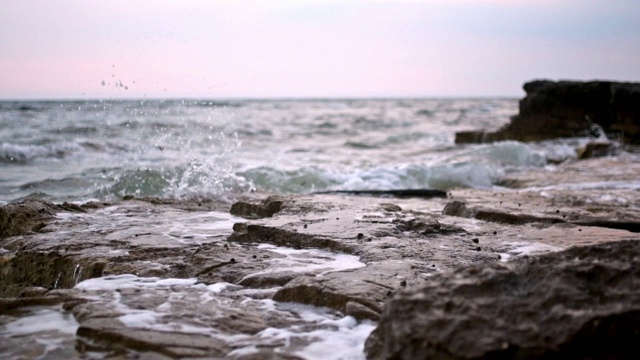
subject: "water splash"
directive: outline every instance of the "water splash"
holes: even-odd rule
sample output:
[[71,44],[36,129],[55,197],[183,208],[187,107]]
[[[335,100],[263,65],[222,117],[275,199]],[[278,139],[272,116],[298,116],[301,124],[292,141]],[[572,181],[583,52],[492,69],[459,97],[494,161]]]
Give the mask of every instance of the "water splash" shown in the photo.
[[59,272],[55,281],[54,284],[53,288],[56,289],[58,288],[58,284],[62,274],[63,273]]
[[81,278],[83,269],[78,263],[74,269],[73,277],[74,283],[75,286],[79,281]]

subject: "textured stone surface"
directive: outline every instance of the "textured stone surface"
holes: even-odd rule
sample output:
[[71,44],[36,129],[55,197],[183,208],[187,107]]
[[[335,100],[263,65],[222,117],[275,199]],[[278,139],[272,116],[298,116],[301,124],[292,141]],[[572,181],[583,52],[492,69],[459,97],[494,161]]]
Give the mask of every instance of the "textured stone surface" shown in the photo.
[[480,249],[467,231],[459,227],[440,223],[435,217],[424,214],[419,215],[397,211],[399,207],[384,203],[370,207],[349,207],[346,201],[327,202],[301,198],[290,198],[283,202],[283,212],[273,218],[258,220],[234,226],[235,231],[227,240],[240,243],[265,243],[296,248],[316,248],[356,255],[367,267],[321,275],[302,274],[288,282],[275,294],[274,300],[329,307],[358,318],[376,320],[387,298],[400,288],[420,286],[432,273],[469,264],[497,261],[501,258],[497,253]]
[[366,350],[370,359],[406,359],[429,358],[457,359],[610,358],[637,358],[640,354],[640,243],[636,240],[575,248],[562,252],[530,258],[519,259],[510,263],[470,267],[433,276],[423,287],[397,294],[387,304],[380,324],[367,341]]
[[[0,345],[0,357],[45,357],[47,346],[24,346],[46,336],[50,344],[62,344],[47,357],[81,357],[90,352],[110,357],[168,358],[175,357],[304,359],[308,348],[331,348],[322,339],[342,339],[357,333],[361,345],[390,299],[398,292],[417,290],[459,268],[485,269],[496,274],[512,271],[510,260],[558,252],[574,246],[587,246],[622,240],[639,240],[640,193],[635,185],[640,168],[635,154],[626,154],[625,162],[606,158],[594,158],[504,175],[499,189],[458,189],[449,191],[446,198],[406,198],[329,195],[277,197],[242,202],[250,221],[219,212],[215,204],[132,198],[115,204],[54,205],[43,228],[0,240],[0,297],[0,330],[4,338]],[[4,326],[15,322],[32,323],[44,316],[65,325],[34,334],[8,334]],[[259,208],[279,208],[267,217],[256,219]],[[112,285],[101,289],[81,285],[93,280]],[[456,320],[438,325],[455,328]],[[565,303],[575,301],[569,294]],[[600,293],[588,295],[597,299]]]
[[8,237],[15,236],[38,231],[44,227],[48,222],[52,220],[60,208],[52,203],[36,199],[27,199],[21,202],[0,207],[0,239]]
[[270,217],[279,212],[282,208],[282,201],[276,197],[268,197],[259,204],[255,204],[243,201],[236,202],[231,206],[230,213],[233,215],[251,219]]
[[[640,143],[640,83],[624,83],[605,81],[594,81],[586,82],[537,80],[525,84],[524,89],[527,95],[520,102],[518,115],[512,117],[511,122],[496,132],[474,131],[459,132],[456,136],[456,143],[492,142],[505,140],[538,141],[562,137],[585,136],[594,131],[592,125],[597,124],[607,133],[626,142],[636,144]],[[600,152],[590,152],[592,157]]]

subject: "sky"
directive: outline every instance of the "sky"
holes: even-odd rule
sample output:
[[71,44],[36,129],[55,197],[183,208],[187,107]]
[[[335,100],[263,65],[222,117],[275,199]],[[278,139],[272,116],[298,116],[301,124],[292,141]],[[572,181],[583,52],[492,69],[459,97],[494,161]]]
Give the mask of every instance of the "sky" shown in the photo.
[[121,98],[186,98],[431,97],[522,97],[522,83],[535,79],[546,79],[640,81],[640,1],[636,0],[356,0],[200,1],[138,0],[3,0],[0,9],[0,99]]

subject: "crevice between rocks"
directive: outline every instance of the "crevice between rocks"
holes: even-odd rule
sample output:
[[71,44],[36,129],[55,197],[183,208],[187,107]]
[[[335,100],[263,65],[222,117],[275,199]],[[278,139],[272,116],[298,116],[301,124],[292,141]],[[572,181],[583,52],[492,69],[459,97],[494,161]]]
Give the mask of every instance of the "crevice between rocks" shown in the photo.
[[228,237],[228,241],[243,243],[268,243],[273,245],[290,247],[296,249],[317,248],[354,255],[358,255],[358,250],[339,241],[324,237],[299,233],[284,229],[254,224],[236,223],[233,227],[234,232]]
[[47,252],[28,251],[17,253],[10,257],[5,256],[0,263],[0,274],[2,274],[2,281],[0,281],[0,297],[17,297],[23,289],[29,287],[40,287],[48,289],[70,288],[82,280],[101,276],[107,263],[102,261],[78,259],[56,252]]
[[550,225],[557,224],[569,224],[581,226],[599,227],[630,231],[636,233],[640,232],[640,222],[628,221],[630,222],[594,219],[575,221],[570,221],[556,217],[544,217],[525,214],[509,213],[491,209],[472,207],[468,207],[463,201],[450,201],[444,208],[442,212],[443,215],[467,218],[472,218],[484,221],[512,225],[521,225],[537,223]]

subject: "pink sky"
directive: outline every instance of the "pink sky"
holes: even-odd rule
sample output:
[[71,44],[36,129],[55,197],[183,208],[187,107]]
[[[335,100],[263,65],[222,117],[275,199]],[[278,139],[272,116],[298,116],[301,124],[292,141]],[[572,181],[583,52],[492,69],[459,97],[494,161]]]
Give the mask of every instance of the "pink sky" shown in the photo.
[[522,96],[521,84],[536,78],[589,80],[598,79],[640,81],[640,0],[537,0],[309,1],[154,1],[3,0],[0,10],[0,98],[140,98],[189,97],[212,98],[255,97],[422,97],[445,96]]

